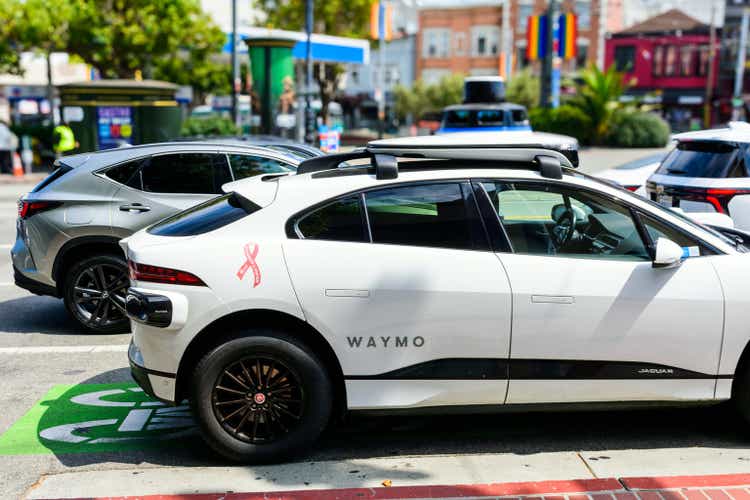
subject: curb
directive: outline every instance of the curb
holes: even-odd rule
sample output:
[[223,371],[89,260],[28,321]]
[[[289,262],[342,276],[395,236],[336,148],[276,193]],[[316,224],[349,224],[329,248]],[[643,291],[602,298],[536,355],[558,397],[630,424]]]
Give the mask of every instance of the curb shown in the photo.
[[[684,497],[675,491],[660,495],[657,490],[680,490],[750,486],[750,474],[728,474],[724,475],[709,475],[591,479],[573,480],[465,485],[437,485],[367,488],[330,489],[241,493],[232,492],[214,493],[152,495],[133,497],[105,497],[111,500],[339,500],[405,500],[428,499],[476,499],[506,497],[536,497],[532,500],[540,500],[542,496],[549,500],[586,500],[654,498],[660,500],[673,498],[691,498],[686,493]],[[750,496],[742,489],[743,498]],[[707,498],[697,491],[701,498]],[[92,499],[74,499],[79,500],[96,500]]]

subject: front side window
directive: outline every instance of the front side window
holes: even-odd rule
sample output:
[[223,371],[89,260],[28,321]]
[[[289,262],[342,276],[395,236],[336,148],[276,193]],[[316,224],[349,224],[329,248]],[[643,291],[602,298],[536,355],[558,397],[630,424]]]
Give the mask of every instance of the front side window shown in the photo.
[[443,183],[439,184],[423,184],[382,189],[365,193],[365,201],[373,243],[378,243],[463,249],[473,249],[474,245],[461,186],[457,183]]
[[354,195],[333,202],[315,210],[301,218],[296,224],[298,234],[305,239],[363,242],[369,241],[361,210],[361,204],[359,195]]
[[283,173],[293,171],[285,163],[273,159],[257,156],[238,154],[228,154],[230,164],[235,180],[266,174]]
[[232,181],[225,155],[206,153],[182,153],[156,156],[149,159],[141,170],[141,178],[144,191],[159,193],[218,194],[222,194],[221,185]]
[[577,190],[570,190],[546,184],[537,184],[485,182],[483,186],[499,217],[515,253],[526,254],[624,260],[651,261],[651,256],[643,241],[629,210],[603,197]]
[[633,72],[635,59],[635,46],[629,45],[627,46],[617,46],[614,50],[614,57],[616,70],[625,73]]
[[640,214],[639,216],[648,235],[653,248],[659,238],[665,238],[672,241],[685,249],[690,249],[688,255],[694,256],[703,255],[712,255],[716,253],[709,249],[694,238],[684,232],[674,228],[650,216]]

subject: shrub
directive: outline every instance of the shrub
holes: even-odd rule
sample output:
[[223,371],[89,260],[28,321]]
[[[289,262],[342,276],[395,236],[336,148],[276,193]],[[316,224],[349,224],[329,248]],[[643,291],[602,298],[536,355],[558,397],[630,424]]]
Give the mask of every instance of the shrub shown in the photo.
[[614,113],[608,128],[608,132],[604,139],[605,145],[613,147],[664,147],[669,140],[670,128],[667,122],[652,112],[619,110]]
[[187,119],[183,124],[181,130],[180,135],[184,137],[200,136],[204,137],[219,136],[228,136],[240,134],[240,129],[236,127],[231,119],[217,116],[210,117],[192,117]]
[[582,110],[576,107],[568,105],[563,105],[555,109],[537,108],[531,110],[529,116],[532,128],[536,131],[555,133],[574,137],[578,140],[580,144],[590,144],[592,135],[592,121]]

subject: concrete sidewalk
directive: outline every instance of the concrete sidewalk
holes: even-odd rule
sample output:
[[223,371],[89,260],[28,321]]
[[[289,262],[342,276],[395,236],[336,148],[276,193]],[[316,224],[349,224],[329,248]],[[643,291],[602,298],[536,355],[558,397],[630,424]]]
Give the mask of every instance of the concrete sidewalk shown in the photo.
[[112,500],[314,500],[373,500],[456,499],[484,499],[586,500],[750,500],[750,474],[614,478],[513,483],[469,484],[337,489],[246,493],[231,491],[221,493],[107,497]]

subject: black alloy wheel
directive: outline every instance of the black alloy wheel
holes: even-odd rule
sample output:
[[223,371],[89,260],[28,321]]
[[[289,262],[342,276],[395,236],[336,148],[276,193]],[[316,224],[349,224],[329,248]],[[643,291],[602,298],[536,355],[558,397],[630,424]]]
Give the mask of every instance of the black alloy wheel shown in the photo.
[[224,368],[214,384],[212,399],[214,414],[226,432],[235,438],[253,444],[269,443],[288,433],[298,425],[304,414],[304,392],[297,376],[293,370],[280,361],[267,356],[258,357],[248,356]]
[[130,284],[126,265],[122,259],[116,256],[105,255],[88,258],[80,262],[72,268],[66,284],[64,297],[68,310],[77,321],[88,330],[98,333],[123,333],[129,331],[129,320],[126,314],[125,305],[127,290]]

